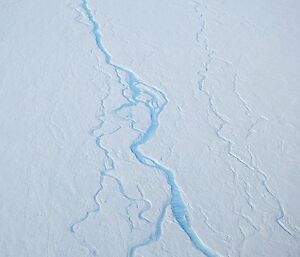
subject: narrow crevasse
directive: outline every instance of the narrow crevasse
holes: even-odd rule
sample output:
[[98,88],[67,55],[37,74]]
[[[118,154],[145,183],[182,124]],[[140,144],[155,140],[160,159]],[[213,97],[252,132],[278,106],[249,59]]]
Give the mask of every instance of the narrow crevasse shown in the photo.
[[[205,22],[203,11],[206,7],[203,2],[193,1],[195,5],[195,11],[201,21],[202,26],[196,37],[196,39],[204,50],[206,54],[207,58],[203,69],[198,72],[199,76],[198,87],[201,93],[207,97],[208,105],[208,110],[219,122],[218,126],[210,125],[215,132],[217,138],[226,145],[227,154],[232,163],[237,163],[239,168],[232,168],[236,174],[241,173],[240,169],[244,169],[249,175],[239,178],[241,184],[243,188],[239,188],[239,192],[246,200],[251,209],[262,214],[265,212],[261,206],[255,206],[256,199],[253,199],[249,190],[255,191],[261,197],[264,204],[270,206],[275,218],[275,223],[285,232],[291,237],[296,238],[298,232],[285,219],[285,214],[284,209],[280,201],[269,185],[267,175],[255,162],[253,154],[249,144],[249,139],[255,132],[255,126],[261,122],[267,122],[268,118],[254,112],[246,101],[237,90],[238,76],[234,70],[233,64],[216,56],[216,52],[208,45],[208,41],[205,37],[206,21]],[[238,152],[235,148],[235,143],[233,139],[224,132],[226,128],[235,126],[235,118],[229,115],[233,113],[226,113],[218,101],[219,95],[215,95],[213,87],[209,82],[210,76],[210,71],[213,76],[218,76],[219,71],[222,83],[222,76],[224,72],[219,70],[224,70],[233,75],[229,82],[224,80],[224,84],[228,83],[230,87],[226,94],[233,101],[227,104],[235,104],[243,114],[243,118],[247,121],[248,125],[243,133],[244,133],[243,151]],[[254,228],[255,233],[259,233],[263,224],[254,224],[248,216],[236,210],[233,211]]]
[[[158,219],[155,225],[156,229],[148,238],[142,239],[140,243],[131,246],[127,254],[128,257],[133,257],[138,249],[151,243],[158,240],[162,233],[161,229],[165,214],[168,206],[170,206],[174,217],[178,224],[188,237],[195,248],[208,257],[213,257],[220,256],[214,250],[209,248],[199,237],[192,227],[187,207],[182,197],[182,191],[178,185],[173,171],[165,167],[155,160],[139,151],[139,147],[145,144],[154,136],[156,131],[159,127],[159,115],[164,109],[168,102],[168,98],[163,92],[152,86],[148,85],[138,78],[134,72],[113,62],[112,56],[103,44],[99,25],[89,5],[88,0],[82,0],[82,7],[91,25],[96,44],[104,58],[106,64],[113,68],[116,77],[119,83],[123,87],[122,94],[127,102],[112,111],[117,116],[120,111],[130,108],[138,108],[138,105],[142,105],[149,111],[150,119],[150,124],[146,130],[142,131],[136,127],[136,121],[129,117],[131,129],[139,133],[139,137],[132,142],[130,149],[139,163],[149,168],[159,170],[164,176],[170,189],[170,199],[164,206]],[[97,200],[97,196],[102,189],[102,182],[105,176],[109,176],[115,179],[123,196],[133,204],[139,201],[145,201],[147,208],[141,211],[138,217],[143,218],[143,214],[152,204],[142,198],[138,199],[130,198],[125,192],[120,181],[112,176],[107,174],[107,172],[115,169],[115,163],[108,150],[100,143],[104,133],[97,137],[96,142],[99,148],[105,152],[104,169],[101,173],[99,190],[95,193],[94,198],[97,208],[86,213],[83,218],[71,226],[71,232],[76,234],[76,228],[89,217],[89,214],[100,210],[100,205]],[[78,236],[82,244],[89,249],[93,255],[97,255],[96,249],[87,242],[84,237]],[[102,121],[98,126],[102,127]],[[129,221],[130,224],[130,217],[128,217]]]

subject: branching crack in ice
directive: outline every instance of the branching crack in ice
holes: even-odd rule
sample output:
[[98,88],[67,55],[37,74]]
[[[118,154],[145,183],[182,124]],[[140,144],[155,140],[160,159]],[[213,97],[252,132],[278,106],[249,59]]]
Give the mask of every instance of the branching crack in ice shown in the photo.
[[[88,0],[82,0],[82,7],[88,19],[91,24],[97,47],[103,54],[106,64],[112,67],[119,82],[124,88],[122,95],[128,102],[113,111],[117,114],[121,110],[141,104],[145,106],[150,112],[151,123],[145,132],[136,128],[134,119],[131,120],[131,129],[140,133],[140,136],[131,144],[130,149],[140,163],[145,166],[159,170],[165,177],[170,188],[171,195],[169,201],[164,207],[156,223],[156,229],[146,240],[142,240],[139,244],[132,246],[126,256],[131,257],[135,256],[137,249],[158,240],[161,235],[161,231],[162,223],[164,219],[167,207],[170,206],[175,219],[179,225],[189,238],[194,247],[208,257],[215,257],[219,255],[203,243],[198,236],[192,227],[186,205],[181,194],[181,190],[177,184],[173,171],[163,166],[153,159],[143,154],[138,148],[148,142],[151,137],[153,137],[159,125],[159,116],[168,102],[166,95],[161,91],[153,87],[148,85],[142,81],[130,70],[116,64],[112,61],[112,57],[108,50],[104,47],[99,25],[95,18],[91,9],[90,9]],[[108,150],[101,145],[101,135],[97,139],[97,144],[105,153],[107,164],[105,171],[101,173],[100,188],[93,198],[98,207],[94,210],[87,212],[85,216],[71,227],[71,230],[74,234],[78,225],[88,218],[89,214],[100,209],[100,205],[97,200],[97,196],[102,189],[102,179],[106,175],[106,171],[115,169],[114,165],[114,161],[110,155]],[[144,199],[133,199],[128,197],[124,191],[121,182],[114,178],[119,186],[120,193],[131,202],[139,201]],[[82,243],[89,248],[92,253],[96,255],[96,250],[87,243],[84,238],[80,238]],[[145,210],[140,213],[140,218],[143,218],[142,215]],[[121,78],[126,77],[125,81]],[[130,91],[129,95],[126,93]],[[130,216],[129,221],[130,224]]]
[[[220,121],[220,125],[216,128],[214,127],[215,132],[217,137],[227,145],[227,152],[230,157],[252,172],[264,188],[265,192],[261,193],[265,196],[268,195],[277,206],[276,223],[286,232],[292,237],[296,237],[297,232],[285,219],[285,225],[283,222],[285,215],[283,207],[280,201],[270,188],[267,182],[267,176],[264,171],[259,168],[253,161],[253,156],[250,150],[248,142],[249,136],[253,134],[254,128],[258,122],[268,120],[266,117],[254,114],[246,101],[237,90],[237,76],[235,73],[232,83],[232,93],[237,98],[245,112],[249,120],[255,119],[249,127],[245,140],[247,144],[247,150],[250,156],[250,160],[248,161],[233,151],[233,141],[221,134],[225,126],[229,125],[229,121],[225,117],[222,112],[219,111],[217,106],[214,102],[214,96],[204,87],[204,83],[207,78],[207,74],[213,61],[217,57],[214,57],[215,53],[209,46],[207,40],[203,34],[202,34],[205,28],[205,22],[203,18],[203,15],[200,10],[202,6],[201,2],[193,1],[195,4],[195,11],[198,13],[202,23],[202,26],[196,37],[197,41],[202,44],[201,39],[203,40],[205,44],[204,48],[207,53],[207,60],[204,65],[204,69],[199,71],[200,78],[198,82],[199,89],[208,99],[208,110]],[[249,193],[246,187],[245,192],[249,206],[253,209],[253,206],[251,202]],[[254,224],[250,224],[257,230],[258,230]],[[225,61],[224,64],[231,65]],[[248,219],[244,215],[243,218]]]

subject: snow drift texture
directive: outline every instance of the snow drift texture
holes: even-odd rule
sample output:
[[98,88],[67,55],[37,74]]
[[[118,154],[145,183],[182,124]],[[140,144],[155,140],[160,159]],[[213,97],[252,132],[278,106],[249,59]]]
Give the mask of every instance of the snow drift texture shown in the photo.
[[300,157],[299,76],[300,44],[300,2],[293,0],[258,1],[118,0],[47,1],[30,0],[1,2],[0,29],[0,136],[1,144],[0,167],[0,256],[7,257],[23,256],[34,257],[86,257],[90,256],[113,257],[293,257],[300,256]]

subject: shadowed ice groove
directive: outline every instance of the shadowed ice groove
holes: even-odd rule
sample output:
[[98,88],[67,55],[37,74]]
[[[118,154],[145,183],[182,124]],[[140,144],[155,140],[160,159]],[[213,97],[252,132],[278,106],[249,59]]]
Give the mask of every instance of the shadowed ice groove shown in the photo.
[[[124,198],[130,202],[128,206],[126,211],[128,224],[131,231],[135,228],[131,218],[129,215],[129,208],[133,205],[138,206],[137,202],[141,202],[145,204],[145,206],[138,214],[138,218],[146,222],[147,223],[151,223],[148,219],[144,217],[144,213],[151,208],[151,203],[147,200],[143,199],[143,196],[140,190],[141,198],[132,198],[127,195],[121,183],[118,179],[113,176],[108,174],[108,172],[116,169],[115,162],[109,153],[109,150],[102,146],[101,141],[102,137],[107,135],[111,135],[121,129],[120,125],[118,128],[111,132],[106,134],[102,133],[101,135],[96,136],[96,145],[103,151],[105,155],[103,164],[103,168],[100,171],[100,176],[99,187],[93,197],[94,202],[96,205],[96,207],[86,212],[84,216],[76,222],[71,225],[70,230],[76,237],[84,247],[86,247],[93,256],[97,256],[97,249],[89,243],[86,240],[83,236],[78,236],[76,233],[76,228],[82,223],[88,219],[91,214],[96,213],[100,210],[100,204],[97,198],[100,193],[103,189],[103,182],[105,177],[113,179],[118,185],[119,191]],[[91,134],[93,134],[94,129],[98,130],[102,127],[103,121],[101,120],[100,124],[96,128],[92,129]]]
[[[219,120],[220,124],[217,128],[213,127],[215,131],[216,136],[227,145],[227,153],[233,159],[252,172],[261,184],[266,192],[275,203],[277,206],[277,213],[274,221],[287,233],[292,237],[296,238],[300,232],[291,226],[288,221],[285,220],[285,211],[280,201],[268,184],[268,179],[266,173],[257,166],[253,161],[253,156],[248,146],[247,150],[250,156],[250,161],[245,160],[244,158],[233,151],[233,141],[229,138],[225,137],[222,133],[223,128],[229,124],[229,122],[219,110],[214,102],[213,95],[205,89],[203,85],[205,80],[207,79],[207,74],[214,59],[219,59],[215,56],[215,52],[209,46],[205,36],[201,34],[205,28],[205,21],[202,20],[202,27],[197,34],[197,41],[201,44],[201,39],[205,39],[205,48],[208,58],[204,66],[204,70],[199,71],[200,78],[198,82],[198,88],[208,99],[209,111],[215,115]],[[257,123],[264,120],[269,120],[265,117],[254,113],[246,101],[237,90],[237,74],[235,74],[232,83],[232,94],[237,98],[249,119],[255,118],[255,120],[248,129],[248,132],[245,139],[247,141]],[[193,1],[195,4],[195,10],[202,19],[203,13],[202,15],[199,10],[201,6],[201,2]],[[221,60],[227,65],[231,66],[233,65],[224,60]]]
[[[159,114],[161,113],[168,102],[168,100],[165,94],[157,89],[146,84],[139,80],[137,76],[130,70],[113,63],[111,53],[104,47],[100,31],[100,27],[93,15],[92,11],[89,6],[88,0],[83,0],[82,5],[87,17],[91,24],[97,47],[103,53],[106,64],[107,64],[113,68],[119,81],[124,87],[122,92],[123,96],[128,102],[128,103],[122,105],[118,108],[114,110],[115,115],[122,109],[135,106],[138,104],[143,104],[150,112],[151,123],[147,130],[143,133],[134,141],[130,147],[132,152],[140,163],[146,166],[157,169],[165,176],[170,187],[171,193],[170,201],[164,207],[156,224],[156,231],[140,243],[134,246],[132,246],[128,253],[127,257],[133,257],[137,249],[158,240],[161,234],[161,228],[163,220],[165,216],[166,208],[170,205],[173,214],[176,220],[179,225],[189,238],[194,247],[208,257],[216,257],[217,255],[214,251],[208,248],[199,238],[193,229],[191,225],[186,205],[181,196],[181,191],[176,182],[173,172],[149,157],[145,156],[139,149],[140,146],[148,142],[150,138],[154,135],[159,125]],[[138,131],[134,126],[135,122],[132,118],[131,127],[133,130]],[[109,157],[108,149],[101,148],[105,151],[106,156]],[[125,196],[125,192],[121,193]],[[128,89],[130,93],[128,96]]]

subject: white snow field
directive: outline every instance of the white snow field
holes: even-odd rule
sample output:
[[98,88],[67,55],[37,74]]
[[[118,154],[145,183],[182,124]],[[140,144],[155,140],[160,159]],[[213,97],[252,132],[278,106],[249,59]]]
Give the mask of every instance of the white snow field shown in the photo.
[[252,1],[220,0],[61,0],[0,0],[0,257],[282,257],[300,257],[300,47],[300,0],[256,0]]

